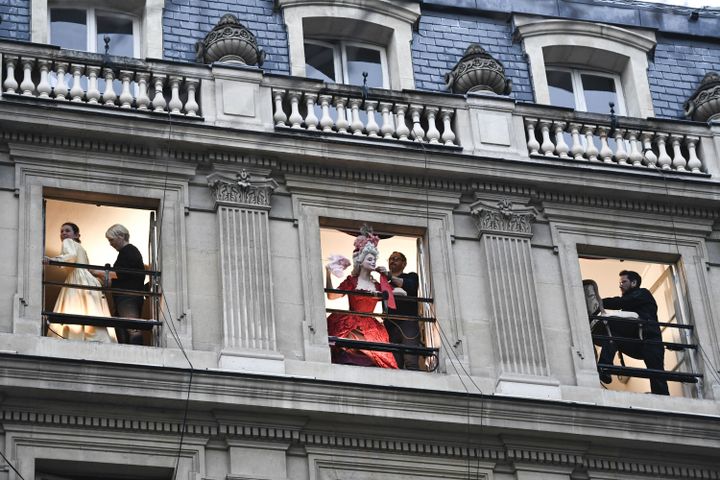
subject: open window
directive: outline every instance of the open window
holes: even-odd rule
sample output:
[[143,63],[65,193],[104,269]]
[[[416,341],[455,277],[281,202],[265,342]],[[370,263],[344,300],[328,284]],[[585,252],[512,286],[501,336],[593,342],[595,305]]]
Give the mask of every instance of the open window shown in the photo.
[[[46,259],[43,275],[43,334],[49,337],[66,339],[156,346],[159,342],[160,293],[160,274],[158,270],[157,227],[157,204],[153,200],[112,197],[108,195],[87,194],[47,188],[44,193],[44,252]],[[121,232],[105,237],[109,227],[117,224],[124,226],[130,234],[126,240]],[[79,239],[73,226],[69,222],[79,227]],[[125,241],[116,243],[119,237]]]
[[[597,360],[604,342],[614,342],[620,346],[613,360],[612,382],[604,384],[605,388],[617,391],[650,392],[650,381],[645,375],[646,365],[643,360],[622,353],[622,344],[637,348],[645,342],[661,342],[664,350],[664,364],[670,395],[677,396],[695,396],[697,391],[694,385],[700,375],[691,373],[698,371],[695,356],[696,343],[689,319],[684,286],[681,275],[681,269],[678,264],[591,256],[581,256],[579,260],[586,296]],[[607,310],[603,316],[599,311],[598,293],[600,298],[621,296],[619,285],[620,271],[635,271],[641,276],[641,287],[649,290],[657,304],[657,313],[661,338],[654,340],[647,335],[642,339],[642,319],[628,316],[617,317],[617,313]],[[597,285],[598,292],[593,294],[593,283]],[[624,331],[631,331],[626,341]]]
[[40,480],[90,480],[100,478],[107,480],[171,480],[173,476],[173,468],[128,464],[116,464],[93,462],[83,462],[68,460],[37,458],[35,462],[35,479]]
[[[404,255],[406,263],[404,271],[409,286],[416,280],[418,289],[416,294],[400,291],[394,284],[396,307],[394,311],[388,309],[387,298],[380,292],[361,292],[351,296],[348,284],[344,282],[353,270],[352,264],[341,273],[337,272],[342,278],[331,276],[333,288],[325,291],[341,293],[343,297],[335,299],[326,299],[331,349],[333,362],[357,365],[378,366],[371,361],[366,361],[362,352],[390,352],[400,368],[411,370],[432,371],[436,370],[440,340],[434,313],[425,243],[423,236],[410,232],[375,226],[375,233],[380,239],[378,246],[379,254],[375,265],[389,270],[389,258],[399,252]],[[325,266],[333,255],[341,255],[352,262],[354,243],[362,224],[355,222],[339,222],[328,219],[321,219],[320,237],[322,257],[322,265],[318,265],[325,276]],[[353,315],[372,318],[371,322],[379,322],[381,331],[387,332],[388,342],[365,338],[359,335],[334,336],[330,323],[339,315],[351,321]],[[372,274],[377,283],[382,281],[378,272]]]

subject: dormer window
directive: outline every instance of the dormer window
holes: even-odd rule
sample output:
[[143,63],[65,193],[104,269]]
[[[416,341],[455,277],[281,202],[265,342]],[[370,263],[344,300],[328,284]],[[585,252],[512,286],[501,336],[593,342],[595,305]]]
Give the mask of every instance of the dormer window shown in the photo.
[[579,111],[607,114],[609,113],[609,103],[613,103],[615,107],[615,112],[620,115],[625,115],[625,103],[622,93],[619,75],[584,70],[549,67],[546,72],[551,105],[566,107]]
[[308,77],[322,80],[329,83],[341,83],[353,85],[363,85],[364,81],[363,72],[367,72],[367,87],[389,88],[386,54],[384,48],[371,45],[344,41],[330,42],[315,40],[306,40],[304,44],[305,52],[306,73]]
[[63,48],[100,53],[104,53],[105,44],[104,40],[106,36],[110,39],[109,46],[109,54],[136,58],[139,54],[139,19],[130,15],[96,9],[52,8],[50,12],[50,42]]

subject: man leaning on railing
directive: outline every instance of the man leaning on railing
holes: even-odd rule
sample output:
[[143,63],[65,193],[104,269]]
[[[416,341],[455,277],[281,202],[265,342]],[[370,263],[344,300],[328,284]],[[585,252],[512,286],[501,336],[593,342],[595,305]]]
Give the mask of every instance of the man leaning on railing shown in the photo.
[[[624,270],[619,273],[622,296],[616,297],[602,298],[604,308],[635,312],[646,323],[632,328],[641,329],[643,342],[639,343],[623,342],[619,340],[602,340],[602,349],[598,361],[599,365],[612,365],[614,357],[618,349],[617,343],[622,343],[620,350],[634,358],[642,358],[648,369],[659,370],[664,370],[664,351],[657,313],[658,308],[655,300],[650,291],[644,288],[640,288],[641,277],[637,272]],[[651,393],[663,395],[669,395],[667,380],[650,377]],[[603,383],[611,383],[612,377],[607,373],[601,373],[600,378]]]

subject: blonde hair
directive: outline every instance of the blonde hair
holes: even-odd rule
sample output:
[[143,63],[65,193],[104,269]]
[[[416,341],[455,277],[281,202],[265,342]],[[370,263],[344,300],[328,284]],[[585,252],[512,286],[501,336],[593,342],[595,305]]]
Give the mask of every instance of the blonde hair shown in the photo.
[[106,237],[113,238],[117,238],[122,237],[125,241],[129,241],[129,233],[128,229],[124,226],[120,224],[113,224],[106,232]]

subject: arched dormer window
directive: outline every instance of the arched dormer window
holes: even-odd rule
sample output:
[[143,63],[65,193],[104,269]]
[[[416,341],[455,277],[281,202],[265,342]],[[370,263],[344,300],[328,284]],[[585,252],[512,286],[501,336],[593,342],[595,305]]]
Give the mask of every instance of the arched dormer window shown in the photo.
[[311,3],[299,0],[278,0],[287,26],[290,53],[291,75],[316,78],[339,83],[362,84],[361,72],[368,71],[368,86],[399,90],[415,88],[410,45],[412,38],[412,26],[421,13],[416,2],[402,1],[376,0],[365,1],[353,0],[342,2],[323,0]]
[[642,118],[654,116],[651,94],[647,75],[648,57],[656,45],[654,32],[644,30],[623,28],[607,25],[569,20],[549,20],[519,15],[514,17],[517,38],[521,40],[529,61],[536,100],[538,103],[572,107],[578,110],[606,112],[600,110],[600,103],[615,100],[617,113]]

